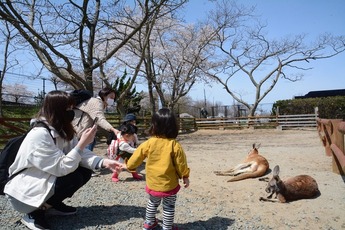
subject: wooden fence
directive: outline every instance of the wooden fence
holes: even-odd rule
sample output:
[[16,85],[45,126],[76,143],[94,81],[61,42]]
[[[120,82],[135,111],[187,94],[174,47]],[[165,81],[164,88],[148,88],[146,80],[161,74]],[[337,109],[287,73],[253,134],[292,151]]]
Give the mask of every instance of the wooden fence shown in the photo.
[[318,117],[317,113],[313,114],[288,115],[268,116],[245,117],[223,118],[199,118],[195,119],[196,123],[198,129],[228,129],[251,128],[257,129],[270,128],[276,128],[281,130],[285,129],[300,128],[315,128],[316,130],[317,125],[316,120]]
[[[13,138],[22,134],[26,132],[29,128],[30,118],[0,118],[0,149],[2,149],[9,139]],[[137,117],[138,136],[141,138],[146,138],[148,135],[147,131],[150,127],[151,117]],[[194,118],[179,118],[180,133],[184,133],[193,132],[197,130],[196,122]],[[106,114],[107,121],[115,127],[119,127],[122,122],[122,118],[118,116],[111,114]],[[101,139],[107,138],[108,134],[105,130],[99,129],[97,136]]]
[[318,118],[318,114],[316,113],[314,114],[310,114],[290,115],[278,115],[276,119],[276,121],[278,124],[277,128],[283,130],[283,129],[296,128],[302,128],[300,127],[306,128],[310,127],[315,128],[317,127],[317,123],[316,121]]
[[231,118],[227,117],[211,118],[196,118],[196,124],[198,129],[232,129],[251,128],[249,127],[256,128],[276,128],[278,124],[276,120],[276,116],[262,116],[258,117],[235,117]]
[[2,148],[3,145],[10,139],[20,135],[26,132],[29,128],[30,124],[30,119],[32,118],[0,118],[0,134],[1,132],[0,139],[0,147]]
[[317,128],[319,136],[325,148],[326,155],[332,157],[332,171],[341,175],[345,175],[345,154],[344,143],[345,125],[345,121],[338,119],[317,119],[317,124],[318,124]]
[[[180,133],[186,133],[193,132],[197,130],[197,126],[194,118],[179,118],[178,121],[179,123]],[[150,126],[151,121],[151,117],[137,117],[138,136],[143,138],[148,136],[147,132]],[[107,116],[107,121],[115,127],[117,127],[121,124],[121,120],[122,119],[117,116]]]
[[[180,128],[180,133],[186,133],[193,132],[199,129],[233,129],[252,128],[256,129],[275,128],[279,129],[304,128],[309,128],[311,127],[316,129],[317,125],[316,123],[317,115],[313,114],[303,114],[301,115],[290,115],[268,116],[244,117],[224,118],[179,118],[178,120]],[[8,140],[25,132],[29,129],[29,124],[30,118],[0,118],[0,150]],[[139,137],[145,138],[148,136],[147,131],[150,126],[151,117],[137,117],[138,133]],[[107,119],[114,127],[118,127],[122,121],[120,117],[113,114],[106,114]],[[99,138],[105,138],[108,134],[101,130],[97,133]]]

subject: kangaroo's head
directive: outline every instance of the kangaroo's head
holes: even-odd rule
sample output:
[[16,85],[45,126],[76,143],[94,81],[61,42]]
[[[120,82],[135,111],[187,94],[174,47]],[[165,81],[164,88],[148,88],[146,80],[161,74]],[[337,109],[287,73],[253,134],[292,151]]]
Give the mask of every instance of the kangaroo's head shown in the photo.
[[258,149],[260,147],[260,143],[256,145],[254,142],[253,147],[251,151],[249,151],[248,156],[251,155],[258,155],[259,154]]
[[280,178],[279,176],[280,168],[279,170],[279,165],[276,165],[273,170],[273,175],[271,180],[269,181],[267,186],[265,190],[268,193],[280,193],[283,188],[283,183]]

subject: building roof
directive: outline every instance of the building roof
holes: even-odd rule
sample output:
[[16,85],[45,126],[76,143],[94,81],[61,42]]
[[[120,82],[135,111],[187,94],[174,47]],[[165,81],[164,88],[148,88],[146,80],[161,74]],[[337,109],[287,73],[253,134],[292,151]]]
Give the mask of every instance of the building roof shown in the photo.
[[335,90],[329,90],[315,91],[311,91],[306,94],[303,96],[296,96],[295,99],[312,98],[324,97],[341,96],[345,96],[345,89],[337,89]]

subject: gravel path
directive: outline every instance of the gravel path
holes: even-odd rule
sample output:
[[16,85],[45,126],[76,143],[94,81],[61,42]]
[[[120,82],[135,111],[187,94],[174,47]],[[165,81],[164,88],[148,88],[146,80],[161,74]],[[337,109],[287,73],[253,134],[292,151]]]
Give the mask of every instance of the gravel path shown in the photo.
[[[345,185],[342,177],[332,172],[331,158],[325,156],[324,150],[316,131],[288,131],[266,130],[222,131],[199,131],[191,134],[178,136],[186,152],[191,172],[191,188],[183,189],[179,192],[176,207],[175,222],[180,229],[197,230],[256,229],[345,229]],[[121,182],[115,183],[110,181],[111,172],[106,170],[92,178],[88,184],[78,191],[72,199],[66,200],[66,204],[78,207],[78,214],[67,217],[47,217],[53,229],[102,229],[133,230],[142,229],[146,204],[145,181],[134,181],[129,173],[123,172],[120,176]],[[285,177],[305,173],[314,177],[318,182],[321,193],[320,197],[310,200],[302,200],[285,204],[259,202],[259,196],[266,196],[264,189],[267,184],[256,179],[227,183],[227,178],[213,175],[214,170],[225,170],[243,160],[254,142],[261,143],[259,152],[269,160],[271,169],[278,163],[281,168],[281,177]],[[4,197],[0,196],[0,229],[27,229],[19,222],[22,215],[12,210]],[[104,155],[106,145],[98,144],[96,150],[97,154]],[[160,206],[157,218],[162,221],[162,210]],[[143,165],[140,172],[145,174]]]

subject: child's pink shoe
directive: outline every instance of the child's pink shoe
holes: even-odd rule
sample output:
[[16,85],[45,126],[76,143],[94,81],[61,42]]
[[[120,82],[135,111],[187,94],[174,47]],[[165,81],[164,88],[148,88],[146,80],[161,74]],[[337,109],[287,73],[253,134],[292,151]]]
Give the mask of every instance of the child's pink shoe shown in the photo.
[[143,230],[150,230],[154,229],[159,226],[158,223],[157,219],[156,218],[155,222],[151,223],[153,222],[149,222],[145,221],[144,224]]
[[113,182],[119,182],[118,175],[118,173],[116,172],[114,172],[111,179],[112,179]]
[[136,172],[133,172],[132,175],[133,178],[137,180],[142,180],[143,177]]

